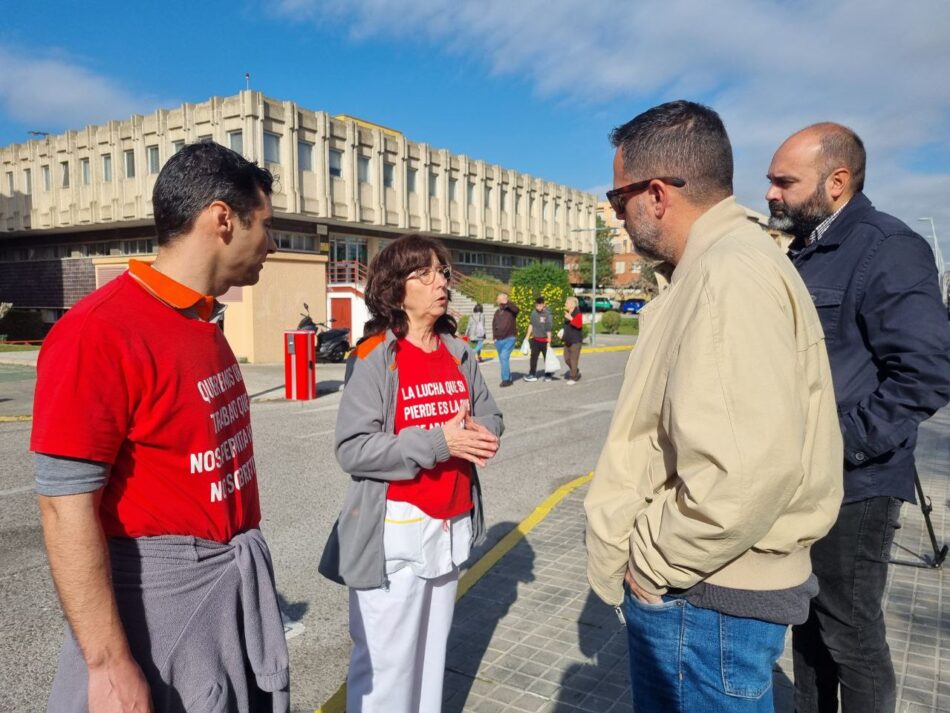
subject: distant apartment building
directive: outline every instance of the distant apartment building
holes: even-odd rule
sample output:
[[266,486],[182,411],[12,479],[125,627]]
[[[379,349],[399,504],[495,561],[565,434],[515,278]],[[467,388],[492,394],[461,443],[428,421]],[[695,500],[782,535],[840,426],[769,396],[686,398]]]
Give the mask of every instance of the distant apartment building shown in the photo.
[[308,301],[317,320],[332,317],[358,335],[367,316],[362,296],[367,264],[388,241],[413,230],[444,239],[458,271],[487,273],[506,280],[512,269],[540,260],[562,264],[566,253],[590,252],[597,205],[591,194],[407,139],[401,132],[355,118],[306,109],[293,102],[275,100],[252,90],[239,94],[88,127],[0,148],[0,300],[41,311],[52,321],[87,293],[123,272],[130,256],[150,260],[155,252],[150,194],[163,163],[186,143],[209,140],[224,144],[277,175],[273,197],[275,238],[280,252],[270,258],[258,286],[234,289],[222,298],[229,306],[224,328],[237,354],[251,361],[273,361],[282,357],[281,331],[294,325],[303,302]]

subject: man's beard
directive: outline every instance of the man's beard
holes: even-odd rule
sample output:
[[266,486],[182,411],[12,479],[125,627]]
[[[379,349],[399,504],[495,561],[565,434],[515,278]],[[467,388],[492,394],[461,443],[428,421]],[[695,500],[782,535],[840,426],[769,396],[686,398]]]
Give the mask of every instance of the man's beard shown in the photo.
[[625,219],[625,228],[630,236],[636,253],[646,259],[654,261],[670,261],[670,257],[662,243],[662,237],[658,227],[649,223],[646,219],[645,211],[638,203],[635,217]]
[[792,206],[777,200],[769,201],[770,216],[768,223],[769,227],[775,229],[783,231],[801,239],[807,239],[817,227],[833,213],[827,206],[827,196],[825,192],[823,182],[819,181],[815,192],[798,206]]

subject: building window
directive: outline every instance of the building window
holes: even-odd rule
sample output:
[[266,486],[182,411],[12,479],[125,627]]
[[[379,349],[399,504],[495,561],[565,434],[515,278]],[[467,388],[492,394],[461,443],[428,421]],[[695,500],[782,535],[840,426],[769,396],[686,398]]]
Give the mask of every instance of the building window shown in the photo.
[[51,189],[51,178],[50,169],[49,165],[43,165],[41,168],[42,172],[44,191],[48,193]]
[[484,206],[486,210],[489,210],[491,207],[492,187],[487,185],[484,188]]
[[102,160],[103,182],[112,182],[112,158],[111,154],[102,154]]
[[122,253],[127,255],[146,254],[150,254],[154,252],[152,239],[136,239],[134,240],[127,240],[122,242]]
[[434,171],[430,170],[428,174],[428,192],[430,196],[435,197],[438,191],[438,175]]
[[394,188],[394,179],[395,165],[391,163],[386,162],[384,165],[384,187],[389,188]]
[[474,182],[469,181],[467,184],[467,204],[473,206],[475,201],[475,186]]
[[370,168],[370,157],[359,156],[357,165],[358,177],[358,182],[367,184],[371,183]]
[[543,200],[542,205],[542,220],[546,222],[548,219],[548,202]]
[[508,191],[502,188],[500,194],[500,212],[508,212]]
[[70,186],[69,165],[69,161],[65,161],[60,163],[61,169],[61,185],[63,188],[67,188]]
[[231,150],[243,156],[243,132],[239,130],[228,132],[229,146]]
[[343,173],[342,170],[342,152],[340,151],[331,149],[329,152],[329,175],[332,177],[342,178]]
[[14,176],[12,172],[7,172],[6,175],[7,182],[8,194],[12,197],[14,193]]
[[183,148],[185,144],[185,140],[177,140],[172,142],[172,153],[175,154],[179,152]]
[[90,162],[88,158],[84,158],[80,160],[80,168],[82,184],[85,185],[90,185],[91,181],[91,175]]
[[449,202],[457,202],[457,187],[458,181],[454,178],[449,178]]
[[24,177],[24,184],[23,186],[24,194],[28,195],[32,195],[32,174],[31,169],[24,169],[23,173]]
[[208,143],[213,142],[213,137],[209,133],[205,135],[199,135],[197,142],[200,143]]
[[160,171],[159,149],[157,145],[147,146],[146,153],[147,151],[147,158],[148,174],[156,174]]
[[279,250],[299,252],[317,252],[316,236],[304,233],[299,233],[284,231],[271,231],[271,235],[277,245]]
[[620,275],[624,273],[625,269],[625,263],[621,261],[617,261],[615,264],[615,274]]
[[560,206],[559,204],[555,204],[554,211],[554,221],[556,224],[559,220],[560,214]]
[[298,166],[300,171],[313,171],[313,145],[304,141],[298,141],[297,145],[298,151]]
[[135,161],[134,152],[132,149],[124,151],[124,156],[125,178],[135,178]]
[[407,188],[408,192],[413,193],[417,193],[417,169],[409,168],[407,172]]
[[265,131],[263,135],[264,157],[264,162],[275,163],[280,163],[280,135]]

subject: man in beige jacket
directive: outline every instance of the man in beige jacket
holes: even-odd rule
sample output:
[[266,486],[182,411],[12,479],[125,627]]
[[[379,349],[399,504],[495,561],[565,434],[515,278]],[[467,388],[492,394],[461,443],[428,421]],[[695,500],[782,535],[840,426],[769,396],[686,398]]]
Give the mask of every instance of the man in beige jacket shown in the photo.
[[614,188],[607,196],[641,256],[669,263],[672,285],[641,312],[639,341],[629,360],[618,404],[586,501],[588,572],[593,591],[619,611],[627,625],[634,706],[638,713],[688,711],[772,711],[771,668],[782,652],[787,626],[804,621],[817,589],[808,550],[834,523],[842,495],[842,444],[823,334],[815,308],[795,268],[732,196],[733,163],[730,142],[719,116],[708,107],[679,100],[650,109],[614,131]]

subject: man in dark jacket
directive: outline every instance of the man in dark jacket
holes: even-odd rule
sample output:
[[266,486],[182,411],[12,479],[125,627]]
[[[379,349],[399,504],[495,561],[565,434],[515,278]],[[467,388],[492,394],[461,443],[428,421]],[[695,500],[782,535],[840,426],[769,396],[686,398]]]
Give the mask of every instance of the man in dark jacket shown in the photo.
[[876,210],[864,194],[865,150],[859,136],[844,126],[822,122],[792,135],[777,151],[768,170],[770,225],[795,236],[788,252],[809,289],[824,327],[844,445],[844,501],[834,528],[812,548],[813,567],[821,586],[806,623],[792,629],[797,712],[836,711],[839,687],[843,713],[872,713],[895,710],[896,687],[881,607],[889,556],[902,502],[915,502],[915,449],[918,426],[950,400],[950,329],[942,306],[933,252],[925,241],[898,219]]
[[515,346],[516,334],[516,319],[519,309],[514,303],[510,302],[507,294],[499,293],[496,299],[497,308],[492,321],[493,340],[498,354],[501,373],[501,387],[507,387],[512,385],[510,370],[510,356]]

